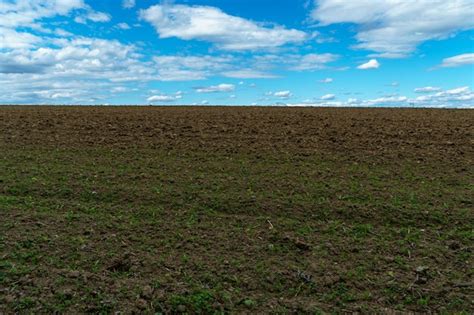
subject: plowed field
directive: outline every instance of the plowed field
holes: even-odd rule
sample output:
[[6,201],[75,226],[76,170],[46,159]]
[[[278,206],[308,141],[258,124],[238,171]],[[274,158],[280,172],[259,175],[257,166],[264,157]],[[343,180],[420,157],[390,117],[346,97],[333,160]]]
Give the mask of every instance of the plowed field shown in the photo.
[[473,204],[474,110],[271,108],[237,107],[4,107],[0,109],[0,313],[117,313],[250,313],[387,312],[396,311],[470,313],[474,310],[474,215]]

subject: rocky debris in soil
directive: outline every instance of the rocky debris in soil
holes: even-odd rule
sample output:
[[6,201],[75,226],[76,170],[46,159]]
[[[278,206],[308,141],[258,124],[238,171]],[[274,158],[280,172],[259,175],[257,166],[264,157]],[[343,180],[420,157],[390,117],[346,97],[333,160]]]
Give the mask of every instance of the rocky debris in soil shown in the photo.
[[298,279],[302,280],[307,283],[314,283],[312,277],[312,275],[303,271],[299,270],[298,270],[296,274],[296,275]]
[[148,285],[147,285],[143,287],[141,294],[142,297],[146,299],[151,299],[153,295],[153,291],[154,291],[152,287]]
[[136,305],[139,309],[143,310],[147,308],[148,306],[147,302],[143,299],[139,299],[136,301]]
[[283,242],[290,244],[299,249],[304,251],[308,251],[311,250],[311,246],[309,244],[298,238],[287,235],[282,238]]
[[418,266],[415,271],[416,273],[415,285],[416,284],[425,284],[428,282],[429,276],[428,272],[429,268],[430,267],[424,266]]
[[133,265],[132,258],[130,253],[127,253],[120,257],[113,259],[106,269],[109,271],[114,272],[129,272],[131,269]]

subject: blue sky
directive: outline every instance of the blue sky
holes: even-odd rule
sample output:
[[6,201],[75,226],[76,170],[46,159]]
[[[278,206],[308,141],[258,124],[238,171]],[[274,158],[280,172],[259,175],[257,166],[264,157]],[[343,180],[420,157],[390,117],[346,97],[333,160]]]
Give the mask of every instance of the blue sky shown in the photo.
[[209,0],[205,1],[113,0],[94,1],[86,0],[0,0],[0,104],[153,104],[240,105],[339,106],[406,106],[474,108],[474,1],[470,0],[382,0],[378,1],[306,0]]

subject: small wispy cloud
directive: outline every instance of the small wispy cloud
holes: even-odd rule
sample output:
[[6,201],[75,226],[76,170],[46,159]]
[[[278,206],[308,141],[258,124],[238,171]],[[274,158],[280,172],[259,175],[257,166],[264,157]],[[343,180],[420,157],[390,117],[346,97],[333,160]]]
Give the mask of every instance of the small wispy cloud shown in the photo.
[[235,85],[231,84],[218,84],[220,85],[216,85],[207,87],[199,87],[195,88],[196,92],[201,93],[207,93],[226,92],[231,92],[235,90]]
[[126,9],[130,9],[134,7],[135,7],[136,3],[136,1],[134,0],[123,0],[122,3],[122,7]]
[[175,95],[154,95],[147,98],[148,103],[153,103],[164,102],[168,103],[169,102],[174,102],[182,98],[181,94],[177,94]]
[[111,16],[107,13],[94,11],[91,11],[84,15],[75,16],[77,17],[73,20],[77,23],[84,24],[86,24],[88,20],[94,22],[99,23],[103,23],[108,22],[111,20]]
[[243,79],[252,79],[276,78],[280,77],[269,73],[267,73],[250,69],[245,69],[243,70],[228,71],[223,73],[222,73],[225,77]]
[[375,59],[372,59],[367,62],[358,66],[357,69],[363,70],[374,69],[378,69],[380,67],[380,63]]
[[467,53],[443,59],[442,63],[440,67],[448,68],[457,67],[474,64],[474,53]]
[[276,97],[283,98],[283,99],[290,98],[292,95],[291,91],[287,90],[285,91],[279,91],[274,93],[273,95]]
[[334,81],[333,78],[327,78],[317,81],[320,83],[329,84],[327,83],[332,83]]
[[335,94],[327,94],[323,96],[322,95],[321,100],[333,100],[337,97],[336,96]]
[[127,30],[131,28],[127,23],[121,22],[123,23],[118,23],[117,26],[118,28],[123,30]]
[[415,88],[414,91],[416,93],[428,93],[437,92],[441,90],[442,89],[438,87],[426,86],[427,87]]

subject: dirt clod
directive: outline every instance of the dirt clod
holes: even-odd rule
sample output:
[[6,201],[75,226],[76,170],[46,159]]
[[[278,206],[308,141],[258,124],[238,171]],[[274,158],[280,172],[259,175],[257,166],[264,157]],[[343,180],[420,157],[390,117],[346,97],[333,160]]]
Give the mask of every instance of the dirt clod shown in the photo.
[[151,286],[147,285],[148,286],[144,286],[142,290],[142,294],[141,294],[143,298],[149,299],[152,298],[153,294],[153,288]]

